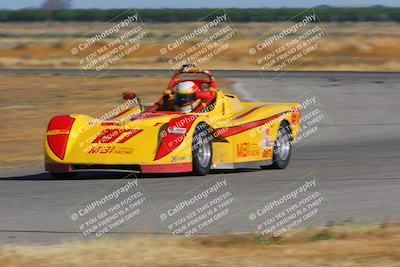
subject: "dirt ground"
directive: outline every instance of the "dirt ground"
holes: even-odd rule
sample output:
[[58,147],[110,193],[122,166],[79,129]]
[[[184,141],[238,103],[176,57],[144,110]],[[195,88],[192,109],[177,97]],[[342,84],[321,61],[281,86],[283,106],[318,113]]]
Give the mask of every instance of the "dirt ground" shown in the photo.
[[[399,23],[384,23],[360,22],[358,23],[327,23],[321,24],[327,34],[319,43],[318,53],[314,55],[305,57],[301,63],[291,67],[291,69],[298,70],[374,71],[400,71],[400,51],[398,47],[400,40]],[[0,23],[0,68],[81,68],[76,59],[70,53],[71,45],[82,42],[88,33],[98,32],[107,26],[100,23],[82,23],[71,22],[67,23]],[[257,64],[250,58],[248,49],[258,43],[257,39],[277,33],[282,28],[279,23],[237,23],[230,25],[238,36],[229,41],[227,53],[208,61],[208,67],[214,69],[258,69]],[[168,68],[172,67],[167,62],[169,56],[163,57],[160,53],[160,47],[166,44],[169,37],[181,31],[185,32],[191,23],[149,23],[145,25],[149,37],[141,45],[146,48],[139,52],[130,54],[127,58],[113,65],[112,68],[134,68],[139,69]],[[182,51],[194,44],[189,42],[179,47]],[[288,41],[282,40],[276,43],[277,47]],[[98,42],[100,48],[104,43]]]
[[396,223],[377,226],[336,226],[319,229],[309,229],[287,234],[278,238],[267,238],[255,235],[233,235],[189,238],[155,237],[116,240],[104,239],[85,242],[78,241],[70,242],[55,246],[36,246],[6,245],[0,246],[0,265],[10,267],[32,266],[30,267],[55,266],[59,267],[76,266],[179,266],[183,267],[190,266],[271,266],[288,267],[296,266],[305,267],[318,266],[335,267],[339,266],[388,267],[400,266],[400,225]]

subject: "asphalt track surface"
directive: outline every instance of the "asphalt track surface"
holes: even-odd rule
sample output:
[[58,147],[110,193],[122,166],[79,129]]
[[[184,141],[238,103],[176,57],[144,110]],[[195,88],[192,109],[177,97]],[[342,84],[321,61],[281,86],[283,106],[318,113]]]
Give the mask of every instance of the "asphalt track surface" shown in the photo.
[[[267,74],[262,78],[258,72],[232,73],[225,72],[219,74],[230,77],[235,83],[235,89],[242,100],[257,101],[286,102],[295,100],[305,93],[315,97],[329,119],[322,121],[319,130],[321,134],[309,138],[305,144],[296,146],[289,166],[284,170],[244,170],[226,173],[230,184],[245,208],[252,206],[298,179],[311,174],[316,177],[332,208],[319,219],[315,224],[325,224],[330,221],[381,222],[386,219],[400,218],[400,113],[399,109],[400,97],[400,74],[356,73],[295,73],[283,74],[279,77],[275,74]],[[9,177],[0,180],[0,243],[57,243],[66,239],[78,239],[79,235],[66,211],[78,203],[119,181],[125,175],[116,173],[93,173],[81,175],[77,180],[55,180],[45,173],[21,176]],[[212,174],[205,177],[195,177],[187,175],[150,176],[140,177],[139,182],[145,189],[155,208],[179,197],[218,174]],[[115,235],[123,237],[130,236],[132,232],[136,234],[163,234],[168,232],[160,222],[159,215],[155,212],[146,216],[130,231]],[[224,227],[223,232],[250,232],[248,216],[238,216],[235,220]],[[12,70],[2,70],[0,75],[12,74]],[[148,73],[136,71],[141,75]]]

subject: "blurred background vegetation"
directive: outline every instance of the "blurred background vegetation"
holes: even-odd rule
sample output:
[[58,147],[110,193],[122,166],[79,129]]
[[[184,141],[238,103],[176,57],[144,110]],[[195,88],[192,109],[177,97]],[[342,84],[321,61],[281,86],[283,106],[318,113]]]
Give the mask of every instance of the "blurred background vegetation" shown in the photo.
[[[84,22],[99,21],[108,21],[126,11],[126,9],[66,9],[67,5],[55,6],[44,4],[42,9],[0,10],[0,22],[37,22],[50,20],[59,21],[80,21]],[[387,7],[383,6],[344,8],[324,6],[314,8],[321,22],[358,22],[373,21],[386,22],[391,21],[400,22],[400,8]],[[303,11],[305,9],[297,8],[250,8],[246,9],[230,8],[225,10],[233,22],[272,22],[287,21]],[[144,22],[178,22],[195,21],[210,14],[216,9],[139,9],[138,12]],[[49,10],[51,10],[51,16],[49,16]]]

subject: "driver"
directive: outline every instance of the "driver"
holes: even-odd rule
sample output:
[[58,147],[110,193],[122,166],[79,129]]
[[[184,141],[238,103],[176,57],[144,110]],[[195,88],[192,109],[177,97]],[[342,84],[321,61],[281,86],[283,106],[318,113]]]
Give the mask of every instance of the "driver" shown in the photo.
[[214,98],[214,93],[210,91],[203,91],[199,89],[198,85],[191,81],[181,81],[176,87],[174,91],[174,97],[175,111],[187,113],[192,112],[205,100]]

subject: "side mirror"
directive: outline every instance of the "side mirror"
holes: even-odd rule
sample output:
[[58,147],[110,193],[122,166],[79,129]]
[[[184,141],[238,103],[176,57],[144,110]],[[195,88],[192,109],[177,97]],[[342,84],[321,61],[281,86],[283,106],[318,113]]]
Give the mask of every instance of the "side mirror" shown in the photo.
[[125,92],[122,94],[123,100],[129,101],[127,100],[135,100],[136,102],[132,104],[134,105],[130,107],[136,106],[136,104],[139,104],[140,110],[142,113],[144,110],[144,109],[136,93],[131,91],[127,91],[129,92]]
[[125,92],[122,94],[123,100],[132,100],[136,98],[137,96],[135,92],[128,91],[130,92]]

